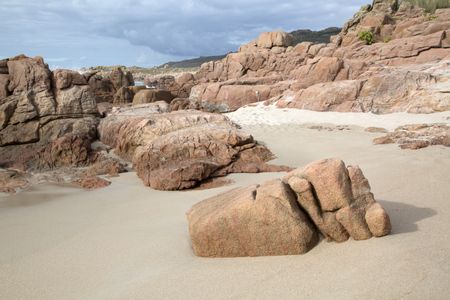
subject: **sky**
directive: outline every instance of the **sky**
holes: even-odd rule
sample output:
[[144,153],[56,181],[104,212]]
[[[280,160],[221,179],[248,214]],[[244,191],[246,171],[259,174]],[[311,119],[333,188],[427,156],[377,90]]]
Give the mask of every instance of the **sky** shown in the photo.
[[290,31],[298,29],[310,29],[317,30],[333,26],[341,26],[348,19],[363,5],[372,1],[366,0],[294,0],[290,1],[272,0],[104,0],[0,0],[0,58],[11,57],[21,53],[31,56],[41,55],[52,68],[76,68],[101,65],[152,66],[159,65],[169,61],[176,61],[201,56],[218,55],[237,50],[240,45],[256,38],[260,32],[278,30]]

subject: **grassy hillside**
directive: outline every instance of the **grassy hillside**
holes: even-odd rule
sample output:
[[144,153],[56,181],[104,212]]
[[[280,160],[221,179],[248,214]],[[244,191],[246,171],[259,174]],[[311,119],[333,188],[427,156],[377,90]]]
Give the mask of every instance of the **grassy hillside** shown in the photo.
[[216,56],[202,56],[197,58],[185,60],[174,62],[168,62],[160,66],[159,68],[195,68],[206,62],[220,60],[226,56],[227,55],[218,55]]
[[318,43],[329,43],[331,35],[337,35],[341,30],[341,28],[334,27],[330,27],[319,31],[314,31],[306,29],[298,30],[291,32],[291,33],[294,37],[294,44],[296,44],[307,41],[309,42]]
[[437,9],[442,8],[449,8],[450,6],[450,0],[405,0],[415,5],[417,5],[425,9],[427,12],[432,13]]

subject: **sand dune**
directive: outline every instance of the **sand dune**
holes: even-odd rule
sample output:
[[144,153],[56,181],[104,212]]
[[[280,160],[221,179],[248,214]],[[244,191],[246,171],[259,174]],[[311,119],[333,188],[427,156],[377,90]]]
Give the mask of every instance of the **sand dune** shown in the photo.
[[436,146],[416,151],[401,150],[394,145],[373,146],[371,140],[375,135],[356,128],[348,131],[316,131],[297,124],[270,125],[242,125],[262,141],[278,156],[275,162],[295,166],[301,166],[313,160],[328,157],[339,157],[349,164],[359,164],[372,184],[372,189],[376,197],[389,212],[393,225],[393,234],[383,238],[337,244],[323,241],[309,253],[299,256],[222,259],[208,259],[195,257],[190,248],[185,212],[195,203],[207,197],[229,189],[278,177],[282,174],[241,174],[229,176],[235,184],[210,190],[179,192],[160,192],[144,187],[133,172],[113,179],[112,185],[102,190],[89,192],[67,187],[44,185],[17,195],[0,198],[0,299],[275,299],[444,299],[449,292],[450,272],[450,208],[448,204],[450,192],[450,153],[447,147]]

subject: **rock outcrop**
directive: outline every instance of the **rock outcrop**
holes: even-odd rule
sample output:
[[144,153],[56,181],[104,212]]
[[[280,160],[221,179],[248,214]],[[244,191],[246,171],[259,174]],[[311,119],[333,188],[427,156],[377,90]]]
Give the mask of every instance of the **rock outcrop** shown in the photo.
[[146,77],[144,83],[145,81],[146,86],[156,89],[167,91],[171,93],[174,98],[188,98],[190,94],[192,88],[196,83],[195,79],[193,74],[189,73],[183,73],[176,76],[169,75],[149,76]]
[[134,95],[133,102],[132,100],[133,105],[136,105],[150,103],[161,101],[166,101],[164,102],[170,103],[174,98],[174,97],[169,91],[156,89],[142,89]]
[[31,58],[22,55],[8,59],[7,64],[8,74],[4,74],[9,82],[6,92],[0,100],[0,167],[16,167],[24,169],[50,169],[54,167],[84,165],[89,161],[90,143],[96,137],[97,113],[95,98],[91,91],[86,79],[78,73],[67,70],[58,70],[51,72],[41,57]]
[[11,194],[27,188],[30,184],[27,173],[20,172],[16,170],[6,170],[0,168],[0,193],[7,193]]
[[132,73],[128,71],[124,72],[121,67],[113,69],[108,75],[103,75],[96,71],[90,72],[86,72],[84,75],[85,79],[87,80],[93,94],[94,94],[97,103],[107,102],[117,104],[122,104],[131,103],[135,92],[131,87],[135,85]]
[[[228,112],[250,103],[269,100],[282,108],[288,107],[324,111],[345,111],[387,113],[403,111],[413,113],[429,113],[450,110],[450,76],[447,71],[450,64],[450,9],[438,9],[433,15],[427,15],[423,9],[412,6],[406,1],[399,2],[395,0],[377,0],[370,6],[366,6],[347,23],[340,34],[332,37],[329,44],[314,44],[306,42],[291,46],[289,34],[280,32],[264,33],[256,40],[242,46],[237,53],[232,53],[220,61],[205,63],[195,75],[198,84],[191,89],[190,102],[196,102],[198,107],[208,111]],[[371,37],[370,42],[361,40],[360,33],[366,33]]]
[[258,185],[236,189],[203,201],[193,206],[187,214],[190,235],[194,252],[197,256],[212,257],[230,257],[304,254],[317,244],[319,233],[329,241],[344,242],[351,237],[356,240],[363,240],[373,237],[380,237],[390,233],[391,227],[389,216],[370,192],[370,185],[358,166],[347,166],[339,159],[325,159],[288,173],[282,180],[274,180]]
[[395,143],[399,144],[400,148],[405,149],[415,150],[435,145],[440,145],[450,147],[450,126],[443,124],[414,124],[412,125],[407,125],[396,128],[395,131],[388,133],[384,136],[374,139],[374,144],[391,144]]
[[132,162],[138,175],[146,185],[159,190],[177,190],[191,188],[196,186],[206,179],[213,177],[223,176],[229,173],[246,172],[281,171],[290,168],[268,165],[264,163],[273,157],[272,153],[265,147],[257,143],[252,136],[241,131],[225,116],[197,111],[183,111],[168,113],[155,113],[155,103],[128,108],[124,108],[112,113],[100,122],[99,129],[99,135],[102,142],[114,148],[116,153],[124,159]]

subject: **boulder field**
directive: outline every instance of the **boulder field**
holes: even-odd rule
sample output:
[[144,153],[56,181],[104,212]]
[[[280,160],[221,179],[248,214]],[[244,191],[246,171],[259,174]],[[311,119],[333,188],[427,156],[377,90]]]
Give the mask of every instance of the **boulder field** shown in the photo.
[[[135,105],[114,103],[118,97],[109,97],[108,106],[97,105],[98,92],[89,83],[93,74],[81,74],[68,70],[50,70],[41,57],[31,58],[22,55],[1,61],[1,77],[4,82],[0,100],[0,161],[1,181],[5,191],[18,190],[45,177],[50,181],[61,182],[68,181],[88,189],[108,186],[106,181],[96,176],[103,175],[113,176],[130,168],[131,163],[144,184],[156,189],[173,190],[193,188],[209,178],[223,176],[229,173],[244,172],[286,171],[291,168],[265,164],[274,156],[266,147],[257,143],[252,136],[242,131],[225,116],[199,111],[181,111],[170,113],[171,92],[154,89],[138,89],[129,85],[133,79],[119,71],[110,75],[114,87],[122,95],[127,95],[126,88],[132,92]],[[41,176],[37,179],[26,172],[40,173],[47,172],[47,176]]]
[[351,237],[355,240],[364,240],[373,237],[381,237],[390,233],[391,227],[389,216],[380,204],[376,202],[371,192],[369,183],[358,166],[345,166],[344,162],[338,159],[326,159],[309,164],[303,168],[294,170],[282,178],[257,185],[232,190],[205,200],[194,205],[187,214],[192,245],[195,255],[205,257],[231,257],[305,254],[318,243],[320,235],[329,241],[344,242]]

